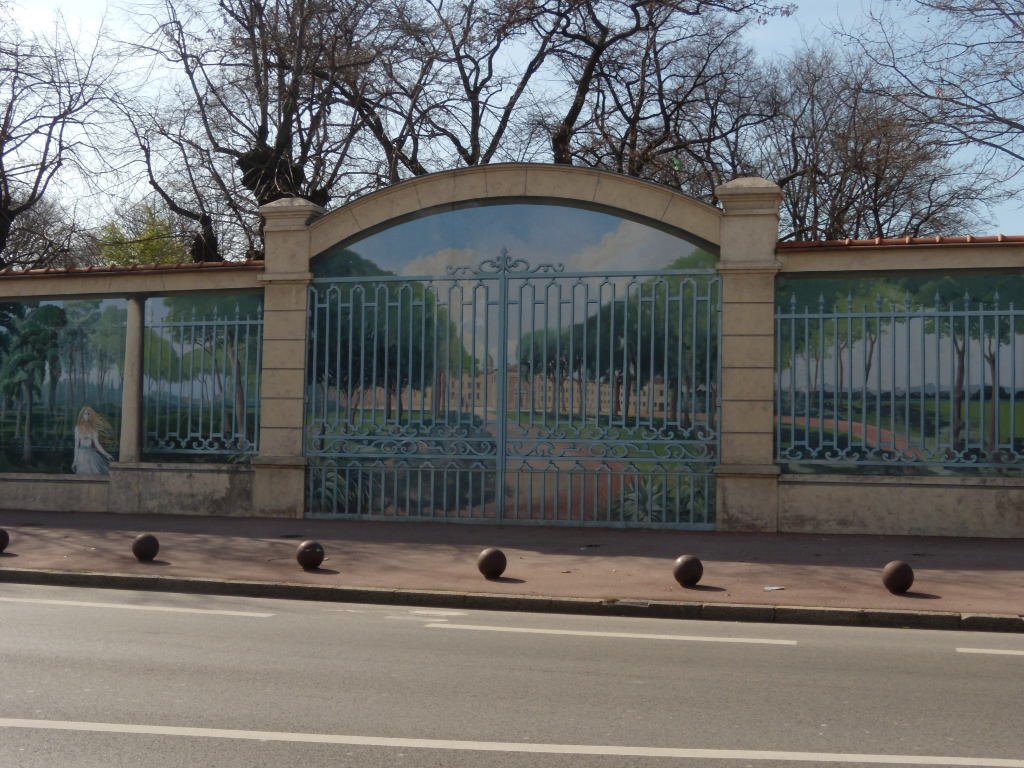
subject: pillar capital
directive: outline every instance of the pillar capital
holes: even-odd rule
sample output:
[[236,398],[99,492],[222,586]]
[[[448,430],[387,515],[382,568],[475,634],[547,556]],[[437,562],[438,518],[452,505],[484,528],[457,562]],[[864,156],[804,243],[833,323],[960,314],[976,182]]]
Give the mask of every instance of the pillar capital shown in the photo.
[[725,216],[760,214],[778,216],[778,209],[782,199],[782,190],[777,184],[761,177],[740,177],[715,187],[715,196],[722,202]]
[[309,270],[310,249],[309,224],[325,213],[323,208],[302,198],[291,197],[280,199],[259,208],[264,220],[265,278],[271,280],[278,276],[292,277],[306,274]]
[[304,230],[311,222],[325,213],[325,209],[307,200],[297,197],[285,197],[260,207],[259,211],[265,222],[264,231],[287,231]]
[[721,225],[720,269],[759,269],[778,270],[779,264],[774,254],[778,239],[779,211],[782,195],[780,187],[772,182],[758,177],[741,177],[716,187],[715,193],[724,208]]

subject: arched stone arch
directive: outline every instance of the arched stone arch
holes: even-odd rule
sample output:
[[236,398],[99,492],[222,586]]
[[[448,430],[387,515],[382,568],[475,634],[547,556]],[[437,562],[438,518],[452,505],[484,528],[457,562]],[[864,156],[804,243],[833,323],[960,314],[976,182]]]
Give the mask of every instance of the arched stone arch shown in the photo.
[[713,246],[721,243],[721,211],[663,186],[601,170],[544,164],[501,164],[474,167],[423,176],[371,193],[317,219],[309,228],[311,255],[319,253],[362,232],[381,227],[392,221],[424,211],[481,200],[541,200],[589,205],[643,218],[690,235]]

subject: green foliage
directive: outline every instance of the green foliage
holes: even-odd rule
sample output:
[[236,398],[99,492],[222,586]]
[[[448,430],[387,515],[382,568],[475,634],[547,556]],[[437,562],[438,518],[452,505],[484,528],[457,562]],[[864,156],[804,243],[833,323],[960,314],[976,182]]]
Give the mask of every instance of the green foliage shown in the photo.
[[36,395],[41,394],[41,386],[48,369],[54,382],[60,374],[59,349],[58,341],[60,332],[67,324],[67,317],[62,307],[50,304],[39,306],[19,305],[8,309],[3,313],[8,324],[4,327],[5,335],[3,360],[0,364],[0,393],[6,398],[18,399],[23,409],[22,444],[22,461],[28,465],[32,459],[33,401]]
[[360,256],[355,252],[348,249],[333,249],[314,258],[311,262],[311,269],[316,277],[338,277],[381,276],[394,274],[379,267],[371,261]]
[[[576,380],[611,382],[615,384],[614,408],[628,412],[630,394],[650,383],[655,376],[661,378],[672,395],[670,420],[679,412],[684,423],[695,410],[698,386],[715,387],[717,364],[717,302],[711,276],[668,273],[628,284],[628,297],[604,303],[594,314],[559,333],[547,328],[524,335],[519,342],[518,362],[523,376],[546,377],[554,381]],[[696,251],[672,264],[672,269],[700,269],[715,265],[716,258],[706,251]]]
[[[145,349],[145,375],[152,381],[162,382],[147,400],[146,425],[147,435],[156,437],[155,441],[148,444],[147,450],[163,453],[186,449],[221,453],[231,448],[242,461],[255,443],[257,403],[254,396],[258,386],[261,331],[261,295],[249,293],[224,293],[164,297],[160,306],[166,311],[147,321]],[[220,415],[215,425],[208,416],[211,408]],[[203,402],[194,408],[196,398]]]
[[169,264],[190,262],[189,248],[175,235],[171,220],[157,211],[153,206],[147,205],[142,208],[141,216],[138,222],[127,222],[123,224],[115,221],[108,222],[102,227],[100,235],[100,255],[104,263],[120,266],[147,264]]
[[188,322],[194,320],[230,320],[238,318],[258,318],[261,310],[262,298],[261,293],[204,293],[198,294],[171,296],[165,297],[163,301],[168,310],[166,322]]
[[[341,282],[320,286],[318,303],[311,320],[320,350],[309,366],[309,381],[350,392],[362,388],[385,387],[392,397],[404,388],[422,390],[432,386],[443,371],[471,370],[474,360],[461,342],[458,329],[432,289],[422,281],[367,280],[356,283]],[[392,274],[350,251],[340,250],[314,259],[314,270],[318,275],[382,277]]]
[[695,522],[705,519],[708,501],[705,494],[706,475],[679,476],[666,474],[641,474],[631,480],[623,494],[616,500],[612,510],[614,520],[625,522],[664,523]]

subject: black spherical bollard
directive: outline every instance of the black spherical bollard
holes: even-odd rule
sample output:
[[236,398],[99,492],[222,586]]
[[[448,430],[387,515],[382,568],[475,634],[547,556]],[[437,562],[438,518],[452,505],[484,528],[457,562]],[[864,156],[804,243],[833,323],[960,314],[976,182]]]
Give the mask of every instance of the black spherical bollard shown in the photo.
[[308,540],[301,543],[296,552],[296,558],[299,565],[305,570],[314,570],[318,568],[324,560],[325,554],[323,546],[319,542],[312,540]]
[[4,551],[10,542],[10,538],[8,533],[5,529],[0,529],[0,554]]
[[503,574],[507,566],[507,559],[502,550],[494,547],[490,547],[483,550],[479,555],[477,561],[477,566],[481,574],[488,579],[497,579]]
[[904,594],[909,590],[914,581],[914,573],[910,565],[903,561],[895,560],[890,562],[883,568],[882,581],[887,590],[894,594]]
[[141,562],[148,562],[154,560],[159,550],[159,544],[158,540],[154,535],[146,533],[147,534],[141,534],[135,538],[132,544],[132,554]]
[[684,587],[693,587],[699,582],[703,574],[703,566],[701,560],[697,557],[693,555],[682,555],[674,561],[673,574],[677,582]]

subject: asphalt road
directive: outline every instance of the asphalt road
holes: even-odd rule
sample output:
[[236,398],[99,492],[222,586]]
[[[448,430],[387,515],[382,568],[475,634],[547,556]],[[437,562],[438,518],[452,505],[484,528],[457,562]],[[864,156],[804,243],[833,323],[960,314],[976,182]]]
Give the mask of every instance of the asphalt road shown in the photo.
[[1024,635],[722,623],[423,609],[6,585],[0,591],[0,765],[4,768],[153,766],[540,766],[638,766],[943,765],[1024,767]]

